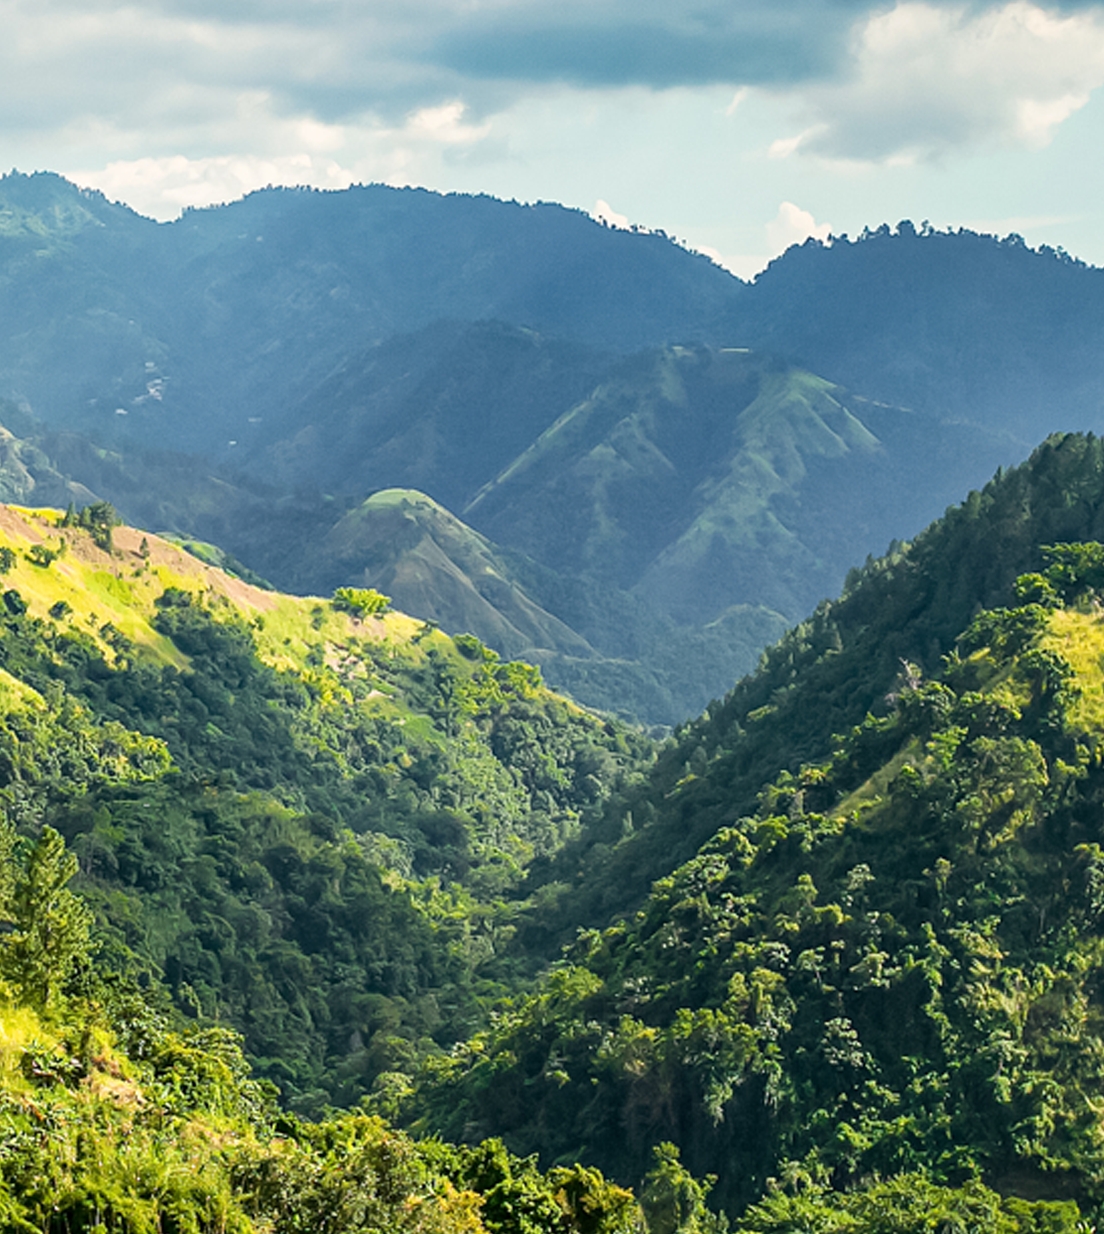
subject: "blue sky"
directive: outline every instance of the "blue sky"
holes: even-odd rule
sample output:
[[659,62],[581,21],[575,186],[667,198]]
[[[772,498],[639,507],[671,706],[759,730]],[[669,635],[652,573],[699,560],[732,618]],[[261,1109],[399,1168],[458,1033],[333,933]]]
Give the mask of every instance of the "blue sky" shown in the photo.
[[619,222],[664,229],[746,276],[806,234],[849,233],[902,219],[1021,235],[1104,265],[1104,4],[869,3],[861,0],[179,0],[0,0],[0,165],[57,170],[159,218],[173,218],[183,206],[225,201],[269,182],[334,186],[373,181],[565,203]]

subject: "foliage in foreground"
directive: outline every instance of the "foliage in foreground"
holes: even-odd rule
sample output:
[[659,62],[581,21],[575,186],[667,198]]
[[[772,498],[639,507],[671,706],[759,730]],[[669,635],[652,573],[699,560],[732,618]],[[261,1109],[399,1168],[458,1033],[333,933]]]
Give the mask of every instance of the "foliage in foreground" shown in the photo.
[[58,833],[46,827],[34,843],[20,843],[9,826],[0,831],[0,908],[10,927],[0,941],[0,1226],[11,1231],[220,1231],[406,1232],[410,1234],[629,1234],[639,1228],[639,1211],[630,1193],[605,1181],[597,1170],[576,1166],[541,1172],[530,1162],[511,1157],[498,1141],[459,1149],[434,1141],[418,1143],[374,1117],[355,1112],[310,1125],[277,1110],[272,1087],[253,1080],[235,1033],[217,1026],[176,1029],[129,984],[107,974],[95,962],[90,912],[67,886],[78,865]]
[[[619,1178],[639,1179],[656,1140],[678,1142],[692,1171],[718,1175],[714,1198],[733,1215],[774,1188],[847,1190],[917,1171],[943,1186],[983,1177],[1004,1194],[1076,1199],[1097,1214],[1104,1205],[1104,1135],[1098,1101],[1104,1086],[1104,679],[1104,625],[1100,613],[1104,547],[1054,545],[1047,570],[1020,578],[1016,607],[982,611],[962,634],[937,680],[905,662],[885,717],[870,716],[838,741],[830,759],[780,776],[762,791],[755,813],[733,816],[694,858],[657,883],[640,913],[604,931],[587,931],[534,995],[518,999],[484,1032],[443,1060],[429,1060],[412,1106],[422,1125],[453,1136],[494,1127],[517,1152],[578,1153]],[[861,1202],[810,1200],[808,1229],[864,1229]],[[763,1200],[763,1229],[806,1229],[795,1217],[805,1200]],[[1020,1218],[1005,1205],[987,1225],[961,1196],[963,1228],[995,1228]]]
[[[729,1227],[703,1204],[708,1188],[687,1174],[673,1145],[660,1146],[638,1205],[631,1192],[608,1181],[593,1167],[566,1164],[546,1171],[509,1153],[498,1139],[458,1148],[435,1139],[416,1141],[376,1117],[351,1112],[309,1124],[277,1109],[271,1087],[253,1080],[235,1034],[218,1026],[176,1028],[131,985],[105,972],[95,959],[88,911],[67,887],[77,863],[57,833],[45,827],[36,843],[20,843],[7,827],[0,869],[0,907],[10,928],[0,940],[0,1226],[6,1230],[50,1234],[91,1231],[125,1234],[190,1231],[194,1234],[357,1234],[720,1234]],[[955,1192],[915,1179],[851,1196],[774,1197],[750,1213],[740,1228],[750,1231],[819,1230],[855,1234],[933,1229],[936,1216],[1000,1217],[983,1228],[1006,1234],[1073,1234],[1077,1206],[1006,1202],[977,1183]]]

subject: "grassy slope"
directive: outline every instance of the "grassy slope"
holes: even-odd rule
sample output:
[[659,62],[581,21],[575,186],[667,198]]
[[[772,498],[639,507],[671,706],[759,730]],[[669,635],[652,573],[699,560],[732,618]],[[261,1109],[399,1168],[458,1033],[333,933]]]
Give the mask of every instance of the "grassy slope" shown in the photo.
[[[263,661],[274,668],[309,676],[316,675],[309,662],[320,653],[333,665],[359,641],[372,644],[401,646],[414,663],[421,662],[431,647],[463,663],[447,635],[425,629],[424,623],[396,610],[362,619],[338,610],[321,598],[292,596],[258,588],[210,565],[168,540],[126,526],[114,529],[114,551],[109,553],[96,546],[87,532],[60,526],[62,512],[4,505],[0,510],[0,542],[16,551],[17,563],[4,578],[5,587],[19,592],[33,617],[48,619],[51,607],[63,601],[71,611],[61,620],[90,637],[110,664],[118,656],[103,630],[109,623],[136,645],[142,659],[186,669],[187,659],[166,636],[154,630],[155,600],[171,587],[187,592],[217,611],[234,612],[252,625],[256,647]],[[46,568],[32,563],[26,555],[35,544],[60,552],[60,556]]]

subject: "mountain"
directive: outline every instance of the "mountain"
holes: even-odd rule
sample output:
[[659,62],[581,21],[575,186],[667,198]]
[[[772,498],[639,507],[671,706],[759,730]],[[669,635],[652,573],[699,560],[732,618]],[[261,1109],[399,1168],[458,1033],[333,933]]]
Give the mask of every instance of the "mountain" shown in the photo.
[[[852,574],[845,594],[774,646],[759,671],[660,747],[547,693],[535,670],[398,613],[372,588],[339,588],[330,601],[258,589],[157,537],[118,525],[102,503],[62,513],[0,506],[0,877],[4,1157],[0,1209],[8,1223],[39,1219],[45,1196],[75,1224],[117,1212],[120,1230],[167,1218],[259,1229],[341,1216],[343,1227],[505,1234],[724,1230],[726,1211],[742,1231],[931,1229],[931,1220],[1022,1234],[1072,1234],[1104,1205],[1104,1160],[1093,1096],[1100,1088],[1100,833],[1104,556],[1100,534],[1104,441],[1071,435],[1053,439],[908,545]],[[417,1140],[359,1112],[300,1121],[357,1100],[434,1136]],[[563,960],[537,975],[561,927],[574,939]]]
[[337,522],[322,539],[314,560],[299,567],[312,586],[327,592],[346,583],[368,584],[397,598],[400,606],[455,632],[478,631],[481,637],[508,656],[532,658],[533,651],[547,649],[585,658],[595,654],[583,638],[536,604],[512,581],[511,567],[499,558],[493,545],[429,498],[415,491],[390,489],[378,492]]
[[995,467],[1014,456],[1014,443],[995,434],[874,405],[807,372],[745,349],[675,348],[641,354],[621,364],[581,402],[570,408],[461,510],[462,516],[503,545],[517,548],[555,570],[615,583],[683,624],[704,624],[738,604],[759,604],[795,620],[837,587],[850,563],[886,546],[894,529],[918,530],[958,494],[983,462]]
[[47,823],[65,838],[81,862],[76,886],[94,912],[101,954],[118,971],[162,983],[178,1011],[234,1025],[259,1075],[280,1085],[287,1104],[303,1112],[357,1099],[379,1074],[408,1067],[417,1055],[470,1032],[512,973],[497,968],[526,869],[580,831],[615,784],[651,757],[646,738],[551,695],[531,666],[505,662],[471,636],[456,641],[389,607],[379,592],[346,587],[331,600],[293,597],[252,586],[160,538],[112,523],[110,507],[96,505],[68,513],[0,507],[0,694],[0,801],[6,818],[33,836]]
[[1103,638],[1099,618],[1104,575],[1104,442],[1068,435],[1045,443],[1024,466],[997,479],[901,550],[853,574],[846,592],[772,648],[759,671],[676,736],[644,779],[613,800],[585,844],[534,871],[541,906],[517,937],[532,947],[557,911],[574,941],[538,987],[420,1080],[408,1113],[422,1130],[479,1136],[492,1126],[516,1152],[583,1157],[620,1179],[640,1179],[657,1139],[675,1143],[693,1174],[717,1176],[712,1199],[750,1230],[848,1228],[834,1195],[919,1171],[929,1185],[979,1177],[1005,1197],[1067,1203],[1094,1214],[1104,1201],[1104,1153],[1094,1101],[1100,1085],[1102,923],[1099,892]]
[[190,211],[174,223],[156,224],[51,174],[0,178],[0,321],[11,323],[0,335],[0,385],[20,392],[52,426],[71,428],[115,446],[150,446],[229,456],[268,419],[281,416],[363,347],[440,322],[499,319],[601,347],[633,348],[683,336],[709,338],[744,286],[704,257],[689,254],[663,237],[616,232],[564,207],[367,186],[330,194],[307,190],[264,190],[228,207]]
[[792,247],[757,278],[733,328],[745,344],[773,352],[872,398],[998,428],[1027,441],[1038,441],[1049,432],[1075,429],[1100,431],[1104,424],[1104,376],[1096,344],[1104,324],[1104,273],[1053,249],[1030,250],[1018,235],[1001,240],[962,229],[952,233],[920,229],[905,220],[893,232],[887,225],[851,241],[844,237]]
[[[935,674],[979,609],[1008,603],[1017,576],[1040,568],[1046,543],[1104,539],[1104,443],[1091,435],[1063,434],[1045,441],[1024,465],[999,475],[908,543],[850,573],[839,598],[825,602],[765,652],[760,666],[699,717],[678,727],[675,740],[658,759],[647,789],[617,804],[603,826],[592,829],[587,840],[594,850],[568,851],[553,877],[571,887],[560,922],[548,908],[530,924],[532,946],[545,934],[550,956],[558,953],[559,944],[581,923],[594,927],[638,906],[646,890],[735,817],[753,812],[762,788],[781,773],[830,756],[835,739],[884,709],[886,696],[898,688],[903,660],[918,666],[923,674]],[[723,752],[707,783],[689,770]],[[633,815],[630,830],[618,810]]]
[[[588,703],[651,723],[676,724],[753,667],[764,644],[839,588],[851,565],[912,534],[1051,429],[1099,426],[1098,271],[1014,241],[910,228],[793,248],[749,286],[660,235],[611,231],[576,211],[373,186],[334,193],[275,189],[160,225],[47,173],[0,181],[0,384],[35,418],[8,431],[43,455],[38,498],[21,478],[20,501],[110,500],[134,522],[215,544],[276,586],[333,589],[329,545],[352,570],[386,559],[385,575],[421,580],[404,602],[503,651],[539,659],[550,679]],[[445,551],[433,580],[424,553],[406,565],[368,538],[380,522],[351,516],[372,494],[396,488],[420,491],[485,539],[513,604],[527,607],[529,627],[473,599],[466,571]]]
[[[621,359],[548,342],[530,331],[476,325],[446,330],[452,351],[408,383],[354,382],[347,371],[293,436],[242,458],[247,473],[219,471],[186,456],[102,450],[75,433],[48,431],[17,414],[31,435],[25,442],[60,475],[118,506],[129,519],[220,545],[248,567],[286,589],[327,593],[343,583],[366,583],[394,596],[400,605],[457,633],[470,631],[504,654],[539,662],[552,682],[594,706],[668,726],[697,711],[755,664],[761,649],[839,584],[852,563],[937,514],[984,465],[989,472],[1016,455],[1013,442],[992,432],[877,405],[768,358],[736,349],[670,348]],[[379,494],[364,505],[357,492],[393,475],[452,495],[472,528],[426,497],[410,500],[402,519]],[[385,348],[396,373],[424,353],[428,331]],[[343,487],[327,495],[310,490],[326,457],[343,459]]]

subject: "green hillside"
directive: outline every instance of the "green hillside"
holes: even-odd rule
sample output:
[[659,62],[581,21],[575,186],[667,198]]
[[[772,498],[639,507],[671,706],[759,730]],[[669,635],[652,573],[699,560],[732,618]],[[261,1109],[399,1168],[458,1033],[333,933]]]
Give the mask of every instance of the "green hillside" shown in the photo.
[[[996,481],[899,554],[855,575],[845,598],[773,648],[762,669],[662,755],[649,781],[618,802],[620,842],[586,854],[584,883],[623,905],[651,859],[652,892],[607,928],[582,931],[535,993],[515,999],[487,1030],[424,1069],[407,1116],[446,1135],[501,1134],[516,1152],[591,1161],[616,1178],[639,1181],[659,1140],[675,1143],[692,1173],[717,1175],[712,1198],[749,1230],[853,1229],[841,1192],[908,1175],[955,1187],[976,1178],[1010,1200],[1054,1202],[1054,1222],[1070,1200],[1093,1222],[1104,1208],[1102,933],[1096,866],[1101,850],[1104,550],[1098,542],[1063,544],[1058,528],[1093,528],[1100,514],[1104,442],[1067,437],[1047,444],[1020,470]],[[579,925],[580,893],[564,900]],[[677,864],[687,840],[698,850]]]
[[[377,590],[342,588],[328,601],[259,589],[167,541],[115,524],[110,507],[0,510],[0,805],[0,1215],[14,1229],[397,1230],[510,1234],[684,1234],[992,1230],[1014,1234],[1075,1234],[1104,1213],[1099,894],[1104,553],[1096,538],[1104,442],[1056,438],[897,553],[852,574],[846,595],[773,647],[757,674],[660,748],[547,692],[535,670],[396,612]],[[562,930],[575,937],[563,958],[538,975]]]
[[48,1231],[110,1231],[127,1234],[188,1230],[201,1234],[261,1234],[304,1229],[423,1234],[527,1234],[537,1228],[562,1234],[632,1234],[640,1229],[640,1211],[629,1192],[607,1183],[595,1169],[574,1166],[541,1173],[532,1162],[512,1158],[497,1140],[468,1148],[415,1142],[375,1118],[353,1113],[309,1125],[275,1107],[270,1087],[252,1078],[235,1034],[220,1026],[176,1026],[132,984],[91,961],[88,911],[66,886],[77,865],[57,833],[46,828],[34,844],[20,845],[5,822],[0,896],[8,930],[0,943],[0,1222],[6,1230],[43,1234]]
[[532,657],[533,650],[548,649],[586,657],[595,654],[584,639],[530,600],[513,580],[511,566],[499,557],[494,546],[424,494],[411,490],[389,489],[377,493],[337,522],[322,538],[314,560],[302,563],[301,574],[315,584],[324,580],[331,588],[346,584],[371,585],[393,596],[401,607],[454,632],[478,631],[483,639],[507,655]]
[[[735,818],[753,811],[763,786],[780,773],[829,756],[834,738],[883,708],[905,659],[934,674],[978,609],[1005,604],[1018,574],[1041,568],[1041,544],[1104,538],[1101,479],[1104,469],[1104,444],[1094,437],[1066,433],[1046,441],[1023,466],[1000,475],[912,541],[850,573],[842,596],[825,602],[766,652],[759,668],[698,718],[681,725],[659,756],[647,782],[614,803],[580,848],[568,847],[551,873],[564,889],[563,916],[547,913],[531,924],[530,944],[547,947],[551,957],[580,924],[602,926],[613,916],[638,906],[647,888]],[[708,763],[708,779],[697,773]]]
[[[99,968],[89,968],[88,914],[66,886],[76,864],[54,831],[18,851],[6,830],[2,907],[13,928],[0,942],[0,1117],[0,1223],[24,1234],[86,1230],[131,1234],[183,1230],[204,1234],[267,1234],[308,1229],[343,1234],[628,1234],[724,1230],[701,1203],[705,1188],[686,1173],[670,1145],[660,1148],[638,1203],[630,1192],[609,1182],[595,1168],[573,1164],[541,1171],[533,1160],[517,1159],[497,1139],[464,1146],[410,1138],[376,1118],[354,1112],[308,1124],[274,1107],[267,1087],[252,1078],[233,1033],[221,1027],[174,1027],[136,988]],[[1076,1228],[1073,1206],[1009,1203],[978,1184],[952,1191],[911,1178],[907,1185],[838,1198],[837,1214],[855,1234],[873,1234],[894,1217],[897,1230],[919,1234],[931,1217],[983,1219],[1002,1234],[1065,1234]]]
[[187,1014],[234,1023],[257,1066],[300,1110],[354,1100],[384,1072],[408,1070],[419,1057],[475,1027],[511,970],[501,960],[527,867],[582,833],[608,793],[650,754],[647,741],[549,694],[528,665],[503,662],[472,637],[457,641],[388,607],[378,592],[345,590],[332,601],[287,596],[253,587],[167,542],[125,527],[80,527],[87,517],[5,507],[0,508],[0,566],[5,566],[0,658],[9,703],[0,734],[0,791],[7,816],[32,832],[47,822],[63,834],[81,860],[80,889],[95,910],[102,944],[123,970],[164,979],[177,1006]]
[[[921,526],[977,479],[1017,452],[992,434],[869,403],[800,370],[742,349],[669,347],[616,362],[565,350],[527,332],[489,326],[451,331],[446,363],[429,364],[440,332],[426,331],[393,355],[385,348],[343,369],[303,411],[303,428],[261,456],[265,475],[316,482],[325,474],[349,500],[370,479],[416,486],[454,511],[492,543],[476,550],[472,533],[415,503],[427,535],[397,534],[376,498],[345,516],[312,552],[298,538],[245,544],[243,530],[231,530],[233,552],[285,586],[326,590],[347,574],[397,593],[405,607],[455,630],[470,629],[501,651],[539,659],[549,679],[588,703],[653,722],[677,723],[754,666],[761,648],[840,585],[850,563]],[[491,576],[476,562],[490,551],[495,561]],[[572,382],[587,375],[593,384],[571,396]],[[535,623],[530,603],[556,618]],[[563,625],[579,637],[568,645]]]

